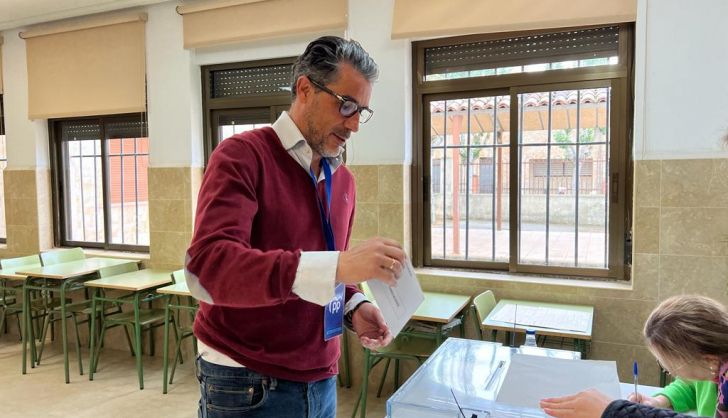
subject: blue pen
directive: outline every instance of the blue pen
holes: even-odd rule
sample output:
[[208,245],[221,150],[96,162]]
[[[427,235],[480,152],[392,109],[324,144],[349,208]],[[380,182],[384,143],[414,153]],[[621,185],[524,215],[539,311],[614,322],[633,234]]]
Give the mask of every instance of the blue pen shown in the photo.
[[638,367],[636,359],[633,363],[633,370],[634,386],[634,390],[635,396],[637,395],[638,391]]

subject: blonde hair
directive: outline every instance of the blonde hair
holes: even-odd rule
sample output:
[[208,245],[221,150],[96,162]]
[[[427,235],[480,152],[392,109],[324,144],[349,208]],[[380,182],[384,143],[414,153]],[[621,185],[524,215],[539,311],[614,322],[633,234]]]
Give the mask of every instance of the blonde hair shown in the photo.
[[683,295],[669,298],[658,305],[649,316],[643,330],[648,347],[664,359],[678,360],[687,362],[703,355],[713,355],[723,359],[728,359],[728,312],[723,304],[707,297],[694,295]]

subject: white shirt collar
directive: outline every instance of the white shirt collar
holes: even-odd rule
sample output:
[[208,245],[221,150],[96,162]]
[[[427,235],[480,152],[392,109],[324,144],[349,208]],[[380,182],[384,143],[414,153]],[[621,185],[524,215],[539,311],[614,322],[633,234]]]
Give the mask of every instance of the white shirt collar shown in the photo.
[[[277,120],[273,123],[272,128],[280,139],[281,143],[286,150],[305,170],[308,173],[310,169],[313,151],[296,125],[287,112],[283,112]],[[340,155],[339,157],[327,158],[332,173],[342,164],[343,160]],[[323,179],[323,173],[322,171],[319,180]]]

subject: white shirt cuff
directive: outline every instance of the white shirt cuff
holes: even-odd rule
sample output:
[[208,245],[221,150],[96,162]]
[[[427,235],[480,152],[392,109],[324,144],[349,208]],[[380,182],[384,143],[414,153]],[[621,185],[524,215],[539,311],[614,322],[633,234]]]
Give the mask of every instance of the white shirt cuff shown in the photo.
[[303,251],[301,255],[294,282],[291,290],[304,300],[319,305],[324,306],[329,303],[334,296],[336,275],[339,253],[338,251]]
[[356,293],[352,295],[352,296],[349,300],[345,305],[345,309],[344,313],[346,314],[353,309],[358,305],[363,302],[368,300],[366,296],[364,294],[360,293]]

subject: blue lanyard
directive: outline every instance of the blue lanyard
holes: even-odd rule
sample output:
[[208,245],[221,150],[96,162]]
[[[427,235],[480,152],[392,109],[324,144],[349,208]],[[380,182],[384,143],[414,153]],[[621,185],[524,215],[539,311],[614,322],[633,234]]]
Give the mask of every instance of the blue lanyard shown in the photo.
[[336,249],[332,225],[330,220],[331,200],[332,176],[330,167],[326,159],[322,157],[320,165],[323,169],[325,178],[325,196],[327,205],[325,209],[318,192],[316,177],[312,169],[309,169],[310,176],[312,180],[316,197],[319,207],[323,229],[324,237],[326,241],[327,249],[330,251],[335,251]]

